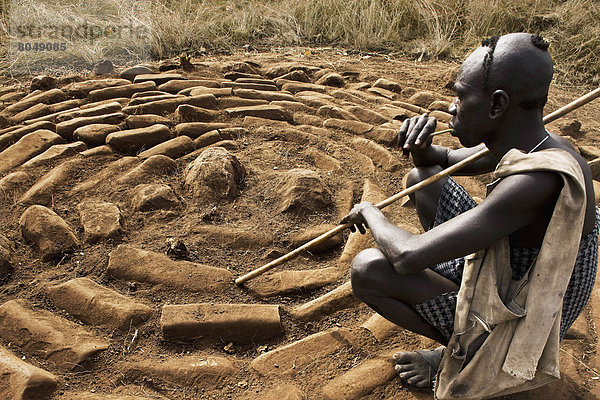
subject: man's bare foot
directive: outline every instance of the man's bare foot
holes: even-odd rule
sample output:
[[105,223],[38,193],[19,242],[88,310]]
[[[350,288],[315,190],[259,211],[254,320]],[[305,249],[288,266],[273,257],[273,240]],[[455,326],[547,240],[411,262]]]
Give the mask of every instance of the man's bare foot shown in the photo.
[[414,352],[399,352],[394,354],[392,358],[396,361],[395,370],[401,379],[410,385],[418,387],[432,387],[445,347],[441,346],[433,350],[421,350]]

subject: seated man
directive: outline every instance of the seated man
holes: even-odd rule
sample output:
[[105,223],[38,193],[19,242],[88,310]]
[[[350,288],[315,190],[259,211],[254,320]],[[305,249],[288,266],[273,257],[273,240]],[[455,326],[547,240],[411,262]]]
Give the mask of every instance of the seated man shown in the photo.
[[[418,191],[411,196],[426,233],[414,235],[390,222],[378,208],[367,202],[356,205],[342,221],[353,223],[362,234],[369,229],[379,247],[360,252],[352,263],[351,280],[355,295],[384,317],[402,327],[447,345],[453,333],[457,298],[465,256],[490,246],[501,238],[508,237],[513,281],[523,277],[535,261],[563,184],[560,173],[536,171],[507,176],[494,184],[493,189],[482,203],[477,205],[464,189],[451,178],[443,179]],[[563,298],[560,339],[581,312],[591,293],[596,273],[599,220],[595,205],[591,173],[587,164],[563,138],[545,131],[542,114],[553,72],[552,60],[547,50],[548,45],[541,37],[523,33],[515,33],[486,40],[463,63],[454,86],[456,97],[449,111],[452,116],[450,126],[464,148],[453,150],[431,144],[429,136],[436,127],[436,120],[426,114],[405,121],[398,134],[398,142],[406,155],[412,154],[415,167],[408,175],[408,185],[413,185],[487,147],[491,152],[460,170],[461,175],[474,175],[493,171],[500,160],[513,148],[528,154],[554,148],[569,152],[583,172],[585,191],[585,215],[575,265]],[[396,370],[402,380],[416,387],[431,386],[444,347],[437,351],[404,352],[395,354]]]

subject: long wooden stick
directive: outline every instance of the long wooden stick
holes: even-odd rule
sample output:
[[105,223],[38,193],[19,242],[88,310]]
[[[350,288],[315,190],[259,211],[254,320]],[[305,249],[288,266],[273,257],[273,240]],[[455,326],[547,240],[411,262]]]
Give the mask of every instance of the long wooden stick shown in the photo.
[[[339,233],[354,224],[347,223],[338,226],[284,255],[236,279],[235,282],[238,286],[255,277],[260,275],[278,265],[294,258],[311,247]],[[375,205],[381,209],[393,203],[403,197],[413,193],[418,190],[450,175],[465,166],[489,153],[489,149],[486,148],[468,157],[456,164],[443,170],[436,174],[392,196]],[[555,111],[543,118],[545,124],[553,121],[586,104],[600,96],[600,87],[583,96],[563,107]],[[449,129],[442,132],[450,131]]]

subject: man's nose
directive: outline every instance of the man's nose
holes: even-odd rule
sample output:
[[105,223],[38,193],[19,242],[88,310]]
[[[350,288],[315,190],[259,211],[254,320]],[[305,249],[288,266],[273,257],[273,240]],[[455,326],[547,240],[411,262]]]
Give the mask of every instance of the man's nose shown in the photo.
[[455,98],[453,102],[450,105],[448,109],[448,113],[452,115],[456,115],[456,111],[457,107],[456,108],[457,99]]

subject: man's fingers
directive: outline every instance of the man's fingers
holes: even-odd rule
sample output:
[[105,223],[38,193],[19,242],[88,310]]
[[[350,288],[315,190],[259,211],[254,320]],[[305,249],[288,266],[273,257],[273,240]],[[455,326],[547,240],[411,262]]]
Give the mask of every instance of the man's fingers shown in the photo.
[[429,136],[435,129],[437,124],[437,120],[433,117],[428,117],[428,118],[419,135],[418,136],[416,142],[415,140],[415,145],[420,145],[426,141]]
[[411,139],[414,128],[415,124],[416,126],[417,118],[415,117],[409,119],[409,123],[407,131],[407,137],[404,146],[404,148],[408,149],[412,144]]
[[404,143],[402,147],[402,151],[403,155],[404,158],[408,158],[410,148],[414,142],[415,139],[413,133],[414,127],[417,121],[417,117],[414,117],[407,120],[408,121],[408,125],[406,134],[404,139]]
[[427,123],[429,118],[427,113],[423,113],[420,117],[419,116],[413,128],[413,131],[415,138],[419,136],[422,130],[425,126]]
[[397,137],[397,141],[396,146],[397,148],[401,148],[404,144],[409,125],[409,119],[405,119],[407,120],[404,120],[399,130]]
[[366,230],[363,224],[358,224],[356,225],[358,229],[361,234],[365,234],[366,232]]
[[411,118],[410,121],[405,141],[403,148],[403,152],[406,154],[415,143],[421,131],[428,121],[428,115],[429,114],[425,113],[420,116]]

